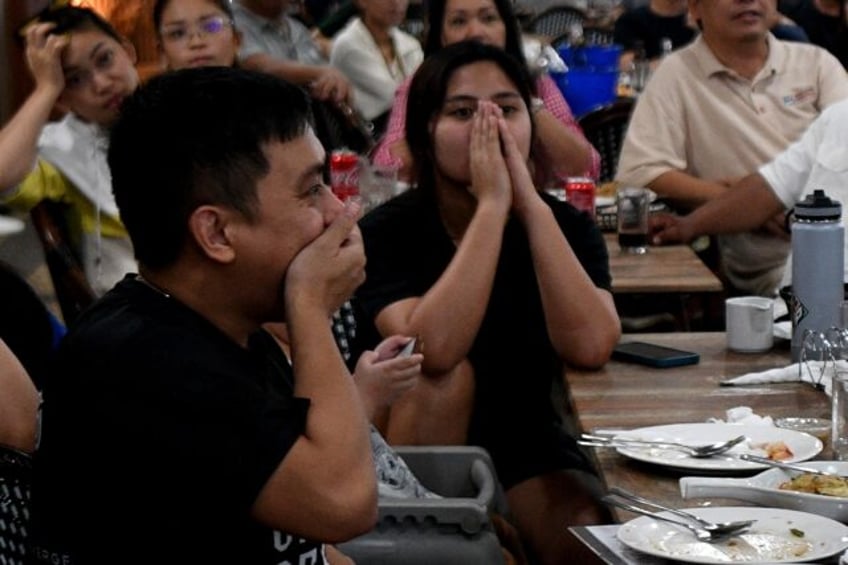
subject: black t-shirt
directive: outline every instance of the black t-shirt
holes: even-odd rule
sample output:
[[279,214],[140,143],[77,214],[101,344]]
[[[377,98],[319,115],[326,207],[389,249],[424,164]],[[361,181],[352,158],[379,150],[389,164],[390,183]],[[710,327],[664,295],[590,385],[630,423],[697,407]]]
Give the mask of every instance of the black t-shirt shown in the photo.
[[[502,249],[487,310],[468,357],[475,371],[475,406],[469,433],[469,443],[481,445],[491,452],[499,474],[507,487],[553,465],[584,466],[582,459],[575,455],[577,463],[526,460],[549,457],[551,452],[562,447],[556,427],[559,419],[551,401],[551,383],[561,375],[562,365],[548,338],[541,299],[525,229],[516,218],[511,218],[505,227]],[[415,188],[370,212],[360,223],[368,259],[366,283],[356,292],[364,312],[372,319],[386,306],[402,299],[424,295],[442,275],[455,254],[455,247],[442,225],[432,193]],[[609,289],[611,284],[606,247],[600,232],[589,216],[543,193],[544,200],[553,210],[557,221],[583,267],[598,287]],[[534,440],[549,446],[527,452]],[[571,452],[574,446],[569,443],[564,449]]]
[[647,57],[652,59],[662,55],[661,39],[666,38],[671,40],[673,50],[691,43],[697,32],[686,24],[686,14],[670,17],[660,16],[651,11],[648,6],[642,6],[624,13],[616,20],[614,28],[614,43],[619,44],[626,50],[634,50],[637,41],[641,41],[644,45]]
[[249,512],[259,492],[304,429],[309,401],[293,397],[293,375],[287,361],[270,336],[262,332],[254,336],[245,350],[192,310],[129,276],[80,318],[61,346],[54,373],[45,390],[42,442],[35,457],[31,534],[34,562],[45,563],[203,563],[275,564],[285,562],[324,563],[321,545],[287,536],[253,521]]
[[804,29],[811,43],[821,46],[836,56],[843,66],[848,70],[848,25],[838,17],[826,15],[817,10],[811,0],[804,0],[792,11],[786,14]]

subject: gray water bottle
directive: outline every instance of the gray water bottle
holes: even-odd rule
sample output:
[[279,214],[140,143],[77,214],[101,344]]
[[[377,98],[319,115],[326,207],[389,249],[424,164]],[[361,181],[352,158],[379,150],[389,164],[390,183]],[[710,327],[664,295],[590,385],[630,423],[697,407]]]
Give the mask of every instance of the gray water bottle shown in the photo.
[[841,214],[841,204],[825,195],[824,191],[817,189],[794,207],[794,219],[791,229],[792,251],[792,330],[791,355],[793,361],[799,361],[805,329],[825,332],[832,327],[842,325],[841,313],[843,297],[844,229],[840,222]]

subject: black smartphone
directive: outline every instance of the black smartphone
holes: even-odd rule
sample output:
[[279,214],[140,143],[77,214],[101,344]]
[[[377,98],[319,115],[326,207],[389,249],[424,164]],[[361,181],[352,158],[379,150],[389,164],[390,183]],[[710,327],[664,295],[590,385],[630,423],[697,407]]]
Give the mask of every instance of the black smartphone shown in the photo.
[[660,368],[697,364],[700,358],[697,353],[639,341],[619,343],[614,349],[612,357],[617,360],[633,362]]

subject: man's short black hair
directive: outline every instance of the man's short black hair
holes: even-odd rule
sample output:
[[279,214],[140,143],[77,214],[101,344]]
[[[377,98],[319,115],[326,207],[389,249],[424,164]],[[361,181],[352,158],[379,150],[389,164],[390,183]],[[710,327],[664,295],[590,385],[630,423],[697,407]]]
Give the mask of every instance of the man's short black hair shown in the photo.
[[256,184],[270,170],[264,147],[272,141],[286,142],[303,135],[311,124],[311,112],[307,94],[297,86],[268,75],[235,68],[208,67],[170,72],[153,78],[128,98],[112,131],[108,158],[115,198],[140,264],[151,268],[165,267],[177,259],[188,234],[188,218],[197,207],[207,204],[225,205],[240,212],[249,220],[254,219],[257,209]]

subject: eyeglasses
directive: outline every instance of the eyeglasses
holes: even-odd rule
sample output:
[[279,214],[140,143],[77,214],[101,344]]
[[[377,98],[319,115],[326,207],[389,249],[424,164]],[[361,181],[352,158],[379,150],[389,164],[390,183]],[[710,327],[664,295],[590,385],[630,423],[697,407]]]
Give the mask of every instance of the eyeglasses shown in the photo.
[[196,34],[201,38],[212,35],[216,35],[233,26],[233,22],[225,17],[221,16],[210,16],[199,20],[192,25],[178,24],[161,29],[160,33],[164,41],[171,43],[183,43],[187,41]]

